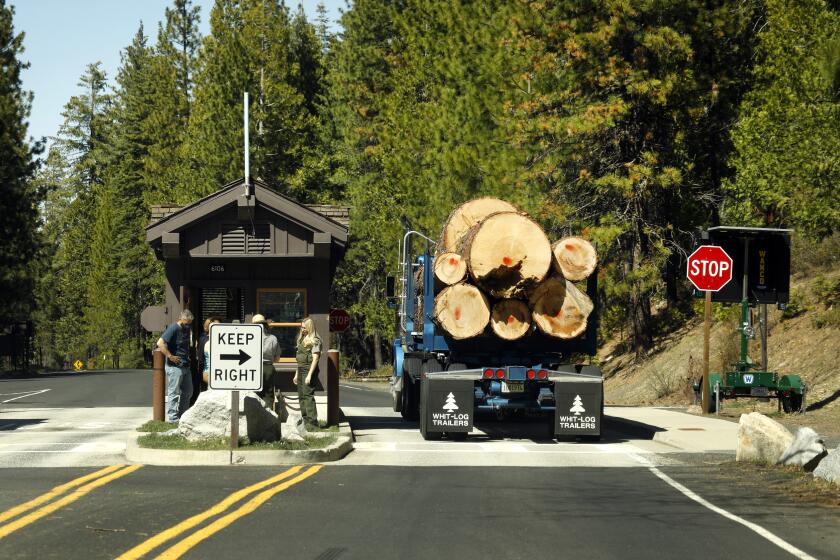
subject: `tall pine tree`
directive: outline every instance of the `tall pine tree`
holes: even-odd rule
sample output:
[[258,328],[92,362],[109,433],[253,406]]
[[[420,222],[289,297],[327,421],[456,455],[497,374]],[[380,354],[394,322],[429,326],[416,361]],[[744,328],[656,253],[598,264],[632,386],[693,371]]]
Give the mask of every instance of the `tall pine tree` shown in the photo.
[[757,50],[759,60],[755,70],[755,82],[743,105],[743,115],[732,132],[737,154],[731,159],[738,175],[726,185],[730,200],[726,215],[732,223],[796,228],[811,237],[822,237],[840,229],[840,166],[837,161],[840,150],[840,31],[840,12],[830,8],[823,0],[767,0],[765,4]]
[[41,151],[40,143],[27,144],[27,119],[30,112],[32,96],[22,89],[21,73],[27,66],[18,59],[23,51],[23,33],[15,34],[13,23],[14,10],[4,0],[0,0],[0,131],[0,217],[0,322],[28,320],[33,306],[37,255],[39,250],[38,219],[38,206],[43,194],[32,181],[36,168],[34,157]]
[[54,259],[54,269],[56,274],[54,294],[58,315],[55,325],[56,351],[68,364],[78,358],[86,359],[89,355],[88,332],[85,321],[85,311],[89,308],[87,279],[91,269],[90,234],[96,222],[96,210],[98,198],[105,184],[105,175],[110,152],[109,138],[112,98],[106,91],[106,77],[99,62],[88,66],[79,83],[81,94],[72,97],[65,106],[63,123],[55,142],[55,147],[69,166],[67,179],[61,187],[64,192],[61,197],[67,202],[61,214],[55,218],[61,222],[60,235]]

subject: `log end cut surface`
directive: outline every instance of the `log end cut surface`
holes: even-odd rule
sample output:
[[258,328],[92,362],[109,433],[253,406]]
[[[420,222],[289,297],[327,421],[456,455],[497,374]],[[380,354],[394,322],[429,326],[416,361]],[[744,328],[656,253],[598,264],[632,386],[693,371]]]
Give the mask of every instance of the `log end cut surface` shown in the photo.
[[490,307],[486,296],[475,286],[468,284],[457,284],[444,289],[435,297],[434,314],[434,319],[440,327],[455,339],[459,340],[473,337],[479,335],[485,330],[490,318]]
[[462,258],[460,254],[452,252],[446,252],[438,255],[434,261],[434,274],[436,279],[444,285],[454,285],[466,279],[467,269],[466,263]]
[[466,202],[452,211],[443,229],[441,239],[440,251],[456,251],[460,240],[475,224],[492,214],[502,212],[518,212],[517,208],[508,202],[496,198],[484,197]]
[[551,245],[541,227],[527,216],[517,213],[504,212],[490,216],[475,226],[463,239],[464,251],[470,273],[480,287],[499,299],[519,296],[544,279],[549,271],[552,261]]
[[588,316],[593,308],[591,300],[571,283],[556,277],[552,277],[543,282],[534,292],[531,297],[532,317],[539,330],[550,336],[563,339],[570,339],[578,337],[586,330]]
[[495,334],[499,337],[505,340],[517,340],[523,337],[530,331],[532,323],[530,310],[525,302],[518,300],[507,299],[497,302],[493,307],[491,317],[491,326]]
[[592,274],[597,264],[597,256],[594,246],[588,241],[579,237],[565,237],[556,242],[552,248],[555,270],[561,274],[567,279],[573,281],[583,280]]

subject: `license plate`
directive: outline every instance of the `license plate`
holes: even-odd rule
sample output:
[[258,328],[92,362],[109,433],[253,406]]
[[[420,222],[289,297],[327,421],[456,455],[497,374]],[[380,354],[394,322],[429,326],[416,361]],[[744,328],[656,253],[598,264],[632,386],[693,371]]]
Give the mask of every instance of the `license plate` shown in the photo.
[[768,396],[769,392],[767,387],[752,387],[750,393],[751,396],[755,396],[764,397]]
[[502,381],[502,392],[511,393],[524,392],[524,382],[510,381]]

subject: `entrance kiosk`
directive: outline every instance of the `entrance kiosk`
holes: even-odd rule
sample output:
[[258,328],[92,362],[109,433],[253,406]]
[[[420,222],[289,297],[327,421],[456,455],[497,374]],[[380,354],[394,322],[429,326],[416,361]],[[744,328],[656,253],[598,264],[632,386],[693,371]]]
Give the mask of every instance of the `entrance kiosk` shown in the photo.
[[248,322],[256,312],[270,320],[269,331],[278,338],[281,357],[275,362],[275,370],[280,372],[280,389],[289,391],[295,366],[295,340],[301,320],[307,315],[312,317],[325,345],[319,361],[320,381],[325,382],[328,369],[330,290],[336,267],[344,255],[348,236],[348,208],[324,205],[304,205],[273,190],[259,180],[251,180],[248,186],[242,178],[185,207],[159,207],[154,209],[153,223],[146,228],[146,238],[158,258],[164,262],[166,279],[165,307],[147,310],[148,324],[163,326],[175,321],[182,309],[190,309],[195,316],[194,335],[198,341],[205,318],[217,317],[225,323]]

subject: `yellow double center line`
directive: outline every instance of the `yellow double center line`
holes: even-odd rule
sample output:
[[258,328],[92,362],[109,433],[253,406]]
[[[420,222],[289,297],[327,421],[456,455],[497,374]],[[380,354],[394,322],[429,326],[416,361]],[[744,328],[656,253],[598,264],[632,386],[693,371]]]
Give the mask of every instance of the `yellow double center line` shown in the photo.
[[[4,525],[0,525],[0,540],[15,531],[36,521],[77,500],[95,489],[141,468],[144,465],[116,465],[99,470],[56,487],[41,496],[12,508],[0,514],[0,523],[4,522],[26,512],[35,509],[32,512]],[[67,491],[78,486],[79,487],[71,493],[64,495]],[[37,508],[48,502],[45,506]]]
[[116,560],[133,560],[138,559],[168,541],[173,539],[210,518],[223,513],[239,501],[264,488],[272,486],[261,492],[235,510],[223,516],[162,552],[157,558],[176,559],[193,547],[242,517],[251,513],[273,496],[317,473],[323,466],[314,465],[301,472],[303,466],[293,467],[275,476],[237,491],[207,510],[191,517],[152,537],[119,556]]

